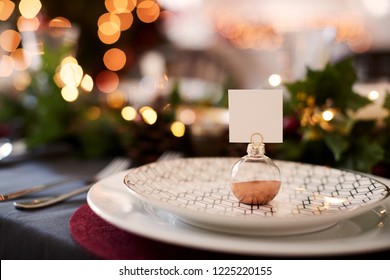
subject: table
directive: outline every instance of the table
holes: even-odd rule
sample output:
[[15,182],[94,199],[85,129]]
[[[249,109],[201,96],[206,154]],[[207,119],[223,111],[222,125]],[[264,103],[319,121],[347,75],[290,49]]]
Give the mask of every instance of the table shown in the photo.
[[[69,221],[73,214],[86,203],[86,194],[81,194],[62,203],[49,207],[36,210],[18,210],[14,208],[12,201],[0,203],[0,259],[72,259],[76,260],[99,259],[99,257],[89,252],[75,241],[70,234]],[[71,176],[89,176],[95,174],[108,163],[110,159],[83,159],[75,157],[62,155],[60,156],[39,157],[28,160],[0,165],[0,193],[6,193],[29,186],[53,181]],[[253,256],[229,254],[187,248],[155,241],[128,233],[134,245],[134,257],[140,259],[270,259],[270,256]],[[385,259],[390,257],[390,250],[356,255],[348,255],[341,258],[354,259]],[[79,187],[83,183],[77,182],[61,186],[32,195],[29,198],[45,195],[52,195]],[[340,258],[340,256],[328,256],[325,258]]]

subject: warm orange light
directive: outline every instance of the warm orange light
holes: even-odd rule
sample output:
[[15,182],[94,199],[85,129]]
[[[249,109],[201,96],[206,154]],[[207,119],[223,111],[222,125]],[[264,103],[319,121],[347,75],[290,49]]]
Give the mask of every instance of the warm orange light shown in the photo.
[[118,24],[114,23],[116,22],[104,22],[100,25],[99,26],[99,31],[103,34],[107,36],[111,36],[119,32],[120,30],[120,23]]
[[65,57],[64,59],[62,59],[61,63],[61,67],[65,66],[67,64],[74,64],[78,65],[78,63],[77,59],[71,56],[69,56]]
[[57,17],[53,19],[49,22],[49,27],[56,28],[71,28],[71,24],[69,20],[63,17]]
[[20,16],[17,21],[17,26],[19,31],[21,32],[30,31],[35,31],[39,29],[40,23],[39,19],[36,17],[29,19],[22,16]]
[[103,34],[99,29],[98,31],[98,36],[100,40],[104,43],[110,45],[108,44],[113,44],[115,43],[119,40],[121,33],[119,30],[115,33],[111,35],[109,35]]
[[93,88],[94,84],[92,77],[90,75],[86,74],[83,78],[80,85],[83,90],[87,92],[91,92]]
[[325,111],[322,114],[322,118],[326,121],[330,121],[334,118],[335,114],[335,112],[333,110],[329,109]]
[[183,137],[185,133],[185,126],[182,122],[176,121],[172,123],[170,127],[172,134],[177,137]]
[[104,63],[107,68],[108,69],[112,71],[117,71],[123,68],[126,62],[126,57],[125,53],[121,50],[117,48],[112,48],[107,51],[104,55],[103,59]]
[[140,20],[146,23],[150,23],[156,21],[160,14],[160,7],[155,1],[147,0],[138,4],[137,9],[137,14]]
[[195,112],[191,109],[185,109],[179,113],[179,120],[183,123],[187,125],[189,125],[193,124],[196,120],[196,116]]
[[40,11],[42,7],[42,5],[40,1],[38,0],[21,0],[19,4],[19,10],[20,12],[23,17],[31,19],[35,17]]
[[86,115],[89,120],[95,120],[99,118],[101,114],[101,111],[99,107],[93,106],[89,108],[86,114]]
[[66,85],[66,86],[62,88],[61,93],[62,96],[64,100],[68,102],[72,102],[76,101],[79,95],[78,89],[75,87]]
[[122,13],[117,15],[120,19],[120,30],[123,31],[129,29],[133,23],[134,19],[132,13]]
[[76,63],[72,62],[68,62],[61,66],[60,73],[61,80],[68,86],[77,87],[80,85],[83,75],[83,70],[81,66]]
[[373,90],[369,92],[368,95],[368,99],[372,100],[370,101],[375,101],[375,100],[379,99],[380,95],[381,94],[377,91],[375,90]]
[[12,57],[15,63],[14,67],[15,67],[16,70],[21,71],[27,70],[31,63],[32,58],[31,57],[24,49],[20,48],[19,48],[12,52],[10,56]]
[[60,76],[60,72],[58,71],[54,74],[53,79],[53,80],[57,86],[57,87],[62,88],[66,85],[62,80]]
[[137,115],[137,111],[132,107],[130,106],[126,106],[121,110],[121,114],[124,119],[128,121],[131,121],[135,119]]
[[106,70],[99,73],[96,78],[96,85],[100,91],[104,92],[105,93],[110,93],[116,90],[119,84],[119,79],[118,75],[114,72],[107,70]]
[[107,95],[107,103],[110,107],[115,108],[122,108],[125,103],[125,98],[122,92],[120,91],[115,91]]
[[15,89],[21,92],[25,90],[31,83],[31,77],[28,73],[24,71],[25,72],[19,72],[14,74],[13,77],[13,85]]
[[8,0],[4,0],[0,1],[0,20],[5,21],[10,17],[14,10],[15,6],[15,5],[12,1]]
[[135,6],[136,8],[137,0],[105,0],[105,6],[107,10],[108,11],[112,13],[129,13],[134,10]]
[[145,107],[140,108],[140,110],[139,110],[143,119],[146,123],[150,125],[154,124],[157,120],[157,116],[158,118],[156,111],[152,108],[148,106],[143,106]]
[[11,76],[12,73],[14,68],[14,63],[13,59],[9,56],[8,55],[4,55],[0,57],[0,77],[7,77]]
[[102,15],[101,15],[98,20],[97,24],[100,30],[100,26],[106,23],[110,23],[112,24],[114,29],[118,30],[120,26],[121,22],[120,23],[120,19],[116,14],[110,13],[106,13]]
[[0,35],[0,46],[4,51],[8,52],[12,52],[16,50],[16,49],[19,45],[21,41],[21,37],[19,33],[17,31],[10,29],[3,31]]

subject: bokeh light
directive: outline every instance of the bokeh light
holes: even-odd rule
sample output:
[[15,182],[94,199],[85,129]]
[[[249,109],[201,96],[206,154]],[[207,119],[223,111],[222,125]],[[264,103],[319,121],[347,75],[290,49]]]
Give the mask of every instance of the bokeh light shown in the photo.
[[56,17],[49,22],[49,31],[52,37],[63,37],[65,34],[66,30],[72,27],[72,26],[69,20],[63,17]]
[[63,17],[57,17],[53,19],[49,22],[49,27],[56,28],[71,28],[71,24],[69,20]]
[[0,35],[0,46],[4,51],[8,52],[12,52],[16,50],[16,49],[19,45],[21,41],[21,36],[17,31],[10,29],[3,31]]
[[19,4],[19,9],[20,13],[23,17],[31,19],[35,17],[40,11],[42,7],[42,5],[40,1],[38,0],[21,0]]
[[19,72],[13,75],[13,85],[15,89],[21,92],[25,90],[31,83],[31,78],[30,74],[25,71],[23,72]]
[[0,77],[7,77],[11,76],[12,73],[14,68],[14,61],[11,57],[7,55],[4,55],[0,57]]
[[72,86],[67,85],[63,87],[61,91],[61,94],[64,100],[68,102],[73,102],[78,99],[79,93],[77,88]]
[[89,107],[86,113],[86,117],[90,120],[97,120],[101,115],[101,109],[99,107],[95,106],[91,106],[90,109]]
[[119,83],[119,79],[118,75],[114,72],[108,70],[104,70],[97,75],[96,80],[96,85],[100,91],[104,92],[105,93],[110,93],[114,91],[118,88]]
[[157,115],[156,111],[152,108],[148,106],[143,106],[145,107],[140,108],[140,110],[139,110],[143,119],[145,122],[146,123],[150,125],[154,124],[157,120],[158,115]]
[[179,117],[178,117],[181,122],[187,125],[190,125],[194,123],[196,119],[196,115],[194,111],[191,109],[184,109],[179,113]]
[[334,117],[335,114],[334,111],[329,109],[329,110],[324,111],[322,114],[322,118],[326,121],[331,121]]
[[108,45],[116,43],[119,39],[121,35],[121,34],[120,30],[111,35],[107,35],[101,32],[99,28],[98,32],[98,36],[101,41],[102,42]]
[[40,25],[40,22],[38,18],[36,17],[29,19],[22,16],[20,16],[17,21],[17,27],[20,32],[33,31],[37,31]]
[[137,0],[105,0],[105,6],[107,10],[108,11],[112,13],[129,13],[134,10],[135,6],[136,8]]
[[276,87],[280,85],[282,81],[282,79],[280,75],[276,74],[271,74],[268,80],[268,81],[271,86]]
[[181,137],[184,136],[185,132],[185,126],[182,122],[176,121],[172,123],[170,127],[172,134],[177,137]]
[[122,108],[126,101],[124,95],[121,91],[115,90],[117,91],[107,94],[107,105],[113,108]]
[[158,4],[154,1],[148,0],[142,2],[137,5],[137,13],[138,17],[142,22],[149,23],[153,22],[158,19],[158,18],[160,14],[160,8]]
[[373,90],[369,92],[368,97],[371,101],[377,100],[380,96],[379,92],[375,90]]
[[93,89],[94,84],[93,80],[91,76],[87,74],[85,74],[82,80],[80,85],[83,90],[87,92],[91,92]]
[[18,48],[13,52],[9,55],[13,58],[14,62],[14,68],[19,71],[24,71],[28,69],[31,64],[31,61],[32,59],[28,52],[26,51],[22,48]]
[[121,50],[117,48],[114,48],[110,49],[104,54],[103,59],[104,63],[107,68],[108,69],[112,71],[117,71],[123,68],[126,63],[126,54]]
[[8,0],[2,0],[0,3],[0,20],[5,21],[11,16],[14,10],[15,6],[15,5],[12,1]]
[[123,31],[127,30],[128,29],[132,26],[134,19],[133,15],[130,13],[122,13],[117,15],[120,19],[120,30]]
[[62,63],[60,73],[61,80],[68,86],[77,87],[79,86],[83,77],[83,70],[81,66],[76,63],[72,61],[73,62]]
[[121,114],[124,119],[128,121],[131,121],[135,119],[137,115],[137,110],[130,106],[126,106],[121,110]]

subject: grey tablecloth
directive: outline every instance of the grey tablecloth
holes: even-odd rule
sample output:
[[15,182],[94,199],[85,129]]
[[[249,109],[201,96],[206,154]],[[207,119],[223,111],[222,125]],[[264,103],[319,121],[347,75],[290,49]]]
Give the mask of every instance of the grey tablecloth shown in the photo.
[[[72,239],[69,228],[69,222],[71,217],[76,210],[86,203],[86,194],[81,194],[62,203],[49,207],[36,210],[18,210],[14,208],[12,201],[6,202],[0,202],[0,259],[94,259],[98,258],[90,253]],[[94,175],[109,162],[109,159],[89,160],[61,156],[57,157],[36,158],[31,160],[5,164],[0,164],[0,193],[2,194],[15,191],[26,187],[49,182],[75,175],[86,176]],[[149,254],[145,254],[146,248],[165,248],[158,254],[159,258],[164,258],[164,253],[167,258],[193,259],[195,255],[199,259],[226,259],[251,258],[247,256],[232,255],[177,247],[166,244],[157,247],[155,242],[142,237],[142,242],[136,242],[134,251],[142,255],[136,257],[143,258],[148,258]],[[29,198],[38,197],[44,195],[53,195],[79,187],[83,183],[72,183],[47,190],[28,197]],[[344,256],[343,258],[366,259],[390,259],[390,251],[387,250],[368,254]],[[169,254],[169,251],[178,251],[176,255]],[[341,258],[342,256],[335,256],[335,258]],[[260,255],[254,258],[262,258]]]
[[[13,201],[5,202],[0,202],[0,253],[1,259],[90,259],[94,257],[74,242],[69,233],[69,220],[71,216],[85,201],[86,193],[72,198],[62,203],[46,208],[34,210],[18,210],[14,208]],[[29,161],[4,164],[0,165],[0,194],[12,192],[26,187],[49,182],[75,175],[86,176],[93,175],[101,169],[109,160],[82,160],[73,158],[36,159]],[[81,186],[81,183],[77,182],[60,186],[29,196],[24,199],[48,195],[55,195]]]

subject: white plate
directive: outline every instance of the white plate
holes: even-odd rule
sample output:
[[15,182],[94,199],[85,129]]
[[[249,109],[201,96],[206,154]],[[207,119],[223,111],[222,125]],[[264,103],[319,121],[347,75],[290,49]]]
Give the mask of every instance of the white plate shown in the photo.
[[173,214],[179,219],[195,226],[218,231],[251,235],[286,235],[306,233],[321,230],[332,226],[341,220],[355,216],[367,211],[378,205],[385,198],[389,195],[389,189],[385,184],[362,174],[314,165],[283,161],[275,161],[281,170],[282,178],[281,192],[267,206],[240,204],[231,191],[229,182],[231,168],[238,158],[186,158],[152,163],[130,170],[124,180],[125,184],[134,195],[152,208],[163,209]]
[[[287,256],[321,256],[371,252],[390,248],[390,226],[388,222],[386,208],[390,208],[390,199],[383,200],[383,205],[352,218],[339,222],[334,226],[325,230],[307,234],[288,236],[276,236],[272,237],[260,236],[246,236],[230,234],[206,230],[186,224],[176,219],[173,215],[162,210],[152,211],[142,206],[138,199],[131,195],[123,185],[123,179],[127,171],[123,171],[98,182],[90,190],[87,197],[88,203],[92,210],[99,216],[108,222],[126,231],[156,240],[178,245],[207,250],[248,255]],[[383,179],[388,184],[389,180]]]

